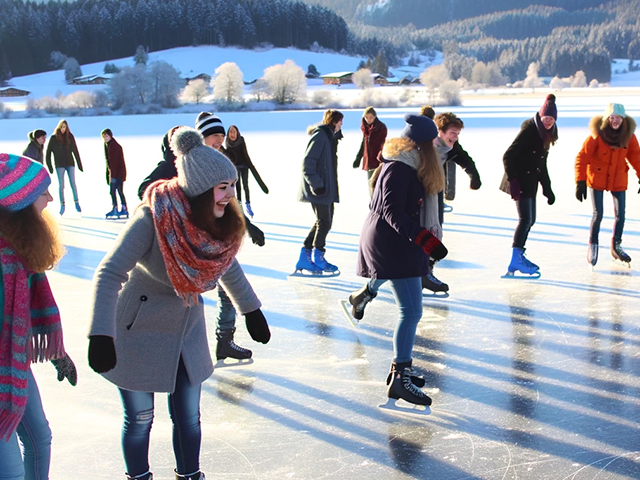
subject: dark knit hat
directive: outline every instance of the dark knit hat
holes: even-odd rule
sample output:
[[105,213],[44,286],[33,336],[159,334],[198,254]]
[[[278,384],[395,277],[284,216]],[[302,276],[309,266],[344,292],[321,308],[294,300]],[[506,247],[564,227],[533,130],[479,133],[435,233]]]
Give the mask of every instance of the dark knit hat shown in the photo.
[[0,207],[10,211],[18,211],[27,207],[36,201],[47,189],[51,183],[50,177],[43,165],[26,157],[3,153],[0,153]]
[[208,136],[214,134],[221,134],[225,135],[225,130],[221,120],[219,117],[210,112],[202,112],[197,116],[195,127],[202,136],[206,138]]
[[421,143],[430,142],[434,140],[438,134],[438,130],[434,122],[426,116],[411,114],[406,113],[404,119],[407,124],[400,134],[401,137],[409,138],[416,143]]
[[556,98],[553,94],[549,94],[546,98],[544,103],[539,111],[540,117],[549,116],[554,118],[554,120],[557,120],[557,108],[555,102]]
[[235,181],[237,177],[237,171],[235,167],[227,157],[213,148],[204,145],[202,136],[194,129],[187,127],[181,127],[173,133],[171,140],[171,148],[177,155],[176,165],[178,173],[178,183],[187,197],[192,198],[201,194],[225,181]]

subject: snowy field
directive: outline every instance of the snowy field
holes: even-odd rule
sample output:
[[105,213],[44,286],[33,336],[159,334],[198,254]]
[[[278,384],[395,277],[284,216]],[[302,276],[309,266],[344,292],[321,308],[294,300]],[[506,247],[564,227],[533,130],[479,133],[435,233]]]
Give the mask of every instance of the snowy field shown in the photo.
[[[436,267],[436,275],[452,287],[449,299],[424,297],[424,312],[416,342],[414,366],[426,374],[428,389],[434,400],[432,416],[420,421],[392,415],[375,408],[385,400],[385,379],[392,353],[391,337],[398,314],[389,289],[382,289],[358,330],[349,326],[337,303],[364,282],[354,274],[359,231],[367,211],[366,173],[351,166],[360,144],[360,111],[346,111],[339,157],[340,200],[328,242],[327,258],[341,268],[341,277],[322,280],[289,280],[303,240],[314,218],[310,207],[296,202],[307,127],[321,120],[321,111],[221,114],[225,126],[236,124],[245,137],[251,157],[271,192],[265,196],[253,182],[251,188],[256,224],[266,232],[266,245],[260,249],[247,239],[238,258],[262,302],[274,336],[268,346],[252,342],[239,316],[237,342],[254,350],[255,363],[241,367],[217,369],[203,387],[202,406],[203,437],[202,468],[208,479],[444,479],[611,479],[640,478],[640,454],[636,443],[640,433],[639,325],[640,198],[636,176],[631,172],[623,246],[634,259],[631,270],[612,263],[608,249],[612,224],[612,202],[607,196],[600,238],[600,260],[593,274],[586,264],[590,201],[579,203],[574,197],[574,159],[588,133],[587,122],[611,100],[624,103],[630,115],[640,115],[640,97],[603,91],[599,97],[558,96],[560,140],[549,155],[549,169],[557,204],[549,207],[540,194],[537,220],[527,244],[527,256],[542,267],[540,280],[504,280],[516,218],[514,202],[497,188],[502,175],[502,155],[517,133],[521,122],[534,114],[543,101],[544,93],[524,98],[475,99],[454,110],[466,123],[460,141],[476,162],[483,184],[479,191],[469,191],[467,176],[459,169],[457,196],[445,218],[444,241],[451,254]],[[100,131],[108,126],[124,149],[128,172],[125,190],[132,211],[138,184],[161,158],[160,141],[167,128],[180,124],[194,125],[195,114],[69,118],[86,171],[76,174],[83,214],[67,213],[60,221],[68,253],[50,279],[62,312],[68,351],[80,369],[78,387],[57,383],[52,365],[34,367],[53,434],[52,479],[86,478],[105,479],[125,477],[119,442],[122,413],[116,388],[89,369],[86,360],[89,295],[93,271],[112,244],[124,222],[102,220],[110,205]],[[172,480],[171,426],[162,394],[157,397],[150,462],[157,480]],[[51,132],[59,119],[0,120],[0,151],[20,153],[26,144],[26,132],[39,127]],[[379,109],[379,116],[394,137],[400,132],[404,110]],[[215,294],[205,295],[211,347],[214,351]],[[53,181],[51,211],[58,212],[57,181]],[[68,187],[68,210],[73,210]]]

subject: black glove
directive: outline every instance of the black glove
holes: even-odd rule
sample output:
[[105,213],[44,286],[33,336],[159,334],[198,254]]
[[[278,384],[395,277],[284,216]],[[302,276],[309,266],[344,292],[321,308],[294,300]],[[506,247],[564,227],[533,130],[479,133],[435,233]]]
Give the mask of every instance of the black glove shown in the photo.
[[265,317],[260,309],[245,314],[245,322],[248,331],[254,341],[265,344],[268,343],[271,337],[270,331]]
[[68,355],[65,355],[64,357],[51,360],[51,362],[57,370],[57,378],[60,382],[67,378],[69,382],[72,386],[76,386],[77,382],[77,371],[75,365]]
[[[639,187],[638,194],[640,194],[640,189]],[[640,184],[640,179],[639,182]]]
[[425,253],[437,261],[443,259],[448,253],[448,251],[444,245],[431,233],[424,228],[416,237],[415,242],[417,244],[425,251]]
[[470,183],[470,189],[474,190],[478,190],[481,186],[482,184],[480,179],[479,174],[476,173],[471,176]]
[[582,180],[583,181],[578,181],[576,184],[576,196],[577,200],[581,202],[587,198],[587,188],[586,181]]
[[245,216],[247,232],[251,239],[253,243],[259,246],[265,246],[265,237],[263,231],[257,227],[249,221]]
[[545,193],[543,191],[544,196],[548,199],[547,200],[548,205],[552,205],[555,203],[555,199],[556,199],[554,194],[550,189],[549,191]]
[[356,159],[353,163],[353,168],[356,169],[360,167],[360,159]]
[[103,373],[112,370],[116,365],[116,354],[114,341],[112,337],[99,335],[89,336],[89,342],[88,359],[90,367],[97,373]]
[[313,190],[312,188],[312,193],[315,195],[322,195],[326,193],[326,191],[325,187],[320,187],[320,188]]

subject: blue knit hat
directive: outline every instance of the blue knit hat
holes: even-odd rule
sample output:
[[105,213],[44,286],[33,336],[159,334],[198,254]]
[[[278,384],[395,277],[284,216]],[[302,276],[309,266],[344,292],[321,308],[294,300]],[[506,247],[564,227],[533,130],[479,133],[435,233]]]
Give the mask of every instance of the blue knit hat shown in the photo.
[[422,115],[408,114],[408,113],[404,115],[404,120],[407,124],[400,134],[400,137],[409,138],[416,143],[422,143],[434,141],[438,133],[438,129],[432,119]]
[[606,106],[604,117],[605,120],[609,118],[610,116],[615,115],[622,117],[623,119],[626,118],[626,114],[624,106],[621,104],[615,103],[611,103]]
[[43,165],[26,157],[3,153],[0,153],[0,207],[10,211],[18,211],[27,207],[36,201],[47,189],[51,183],[50,177]]

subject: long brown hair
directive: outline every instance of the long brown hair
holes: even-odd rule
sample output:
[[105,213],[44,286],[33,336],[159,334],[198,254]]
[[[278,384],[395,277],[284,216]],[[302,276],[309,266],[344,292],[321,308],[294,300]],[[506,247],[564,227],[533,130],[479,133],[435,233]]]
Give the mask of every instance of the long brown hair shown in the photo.
[[[425,142],[417,144],[411,139],[403,137],[389,139],[385,145],[385,150],[390,155],[395,156],[402,152],[417,149],[420,157],[420,162],[417,169],[417,175],[427,194],[432,195],[436,194],[444,190],[445,183],[443,167],[435,148],[431,142]],[[373,174],[370,181],[371,188],[374,188],[381,171],[382,163],[376,169]]]
[[344,116],[341,112],[337,110],[330,109],[324,112],[322,124],[327,125],[331,127],[332,131],[335,130],[335,126],[338,122],[344,118]]
[[215,203],[213,189],[212,188],[197,196],[189,199],[191,210],[191,220],[195,226],[207,232],[216,240],[235,242],[243,239],[245,231],[245,220],[242,211],[235,198],[230,200],[225,209],[224,215],[220,218],[216,218],[213,212]]
[[26,208],[18,211],[12,212],[0,208],[0,233],[11,245],[26,267],[33,271],[42,273],[53,268],[64,254],[64,247],[59,239],[57,222],[45,211],[39,213],[33,203]]
[[[54,133],[58,141],[63,145],[68,145],[70,140],[71,133],[67,122],[65,119],[61,119],[54,131]],[[66,126],[66,128],[64,135],[61,131],[62,124]]]

